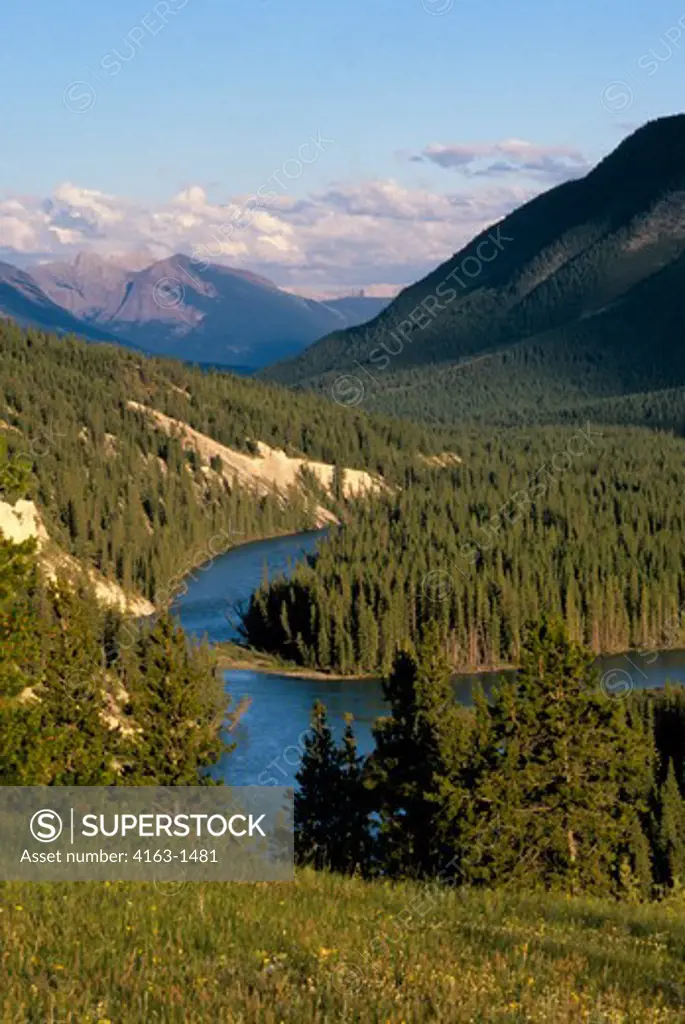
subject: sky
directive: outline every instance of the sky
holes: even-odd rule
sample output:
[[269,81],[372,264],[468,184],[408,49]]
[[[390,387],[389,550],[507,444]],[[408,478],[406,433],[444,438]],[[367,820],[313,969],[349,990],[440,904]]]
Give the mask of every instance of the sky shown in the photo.
[[0,114],[0,258],[24,266],[47,259],[71,259],[80,251],[154,259],[180,252],[261,273],[285,288],[313,295],[344,294],[362,288],[369,294],[387,294],[427,273],[480,231],[535,194],[585,172],[645,120],[680,111],[685,95],[685,0],[626,3],[618,0],[520,0],[345,0],[345,4],[310,0],[124,0],[110,3],[77,0],[23,0],[5,5],[0,43],[0,78],[4,100]]

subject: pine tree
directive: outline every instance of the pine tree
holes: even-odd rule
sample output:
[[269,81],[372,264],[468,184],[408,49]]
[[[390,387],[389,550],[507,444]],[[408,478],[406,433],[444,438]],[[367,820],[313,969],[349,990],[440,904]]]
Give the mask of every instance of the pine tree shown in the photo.
[[49,740],[38,756],[40,777],[35,780],[43,784],[74,785],[105,785],[117,780],[114,761],[119,739],[104,722],[105,696],[108,682],[104,665],[101,632],[101,612],[88,586],[83,591],[65,579],[60,579],[48,588],[44,613],[49,622],[44,641],[46,648],[40,685],[36,689],[41,736]]
[[331,868],[336,860],[340,841],[340,802],[344,781],[343,758],[341,752],[335,745],[324,705],[317,701],[314,705],[311,720],[311,729],[304,741],[304,752],[296,779],[299,787],[295,794],[295,845],[296,857],[300,863],[312,865],[318,869]]
[[385,697],[391,708],[391,717],[378,720],[374,729],[375,749],[370,761],[369,778],[373,791],[374,807],[380,815],[380,855],[385,871],[391,874],[422,876],[433,874],[445,858],[445,834],[439,823],[460,798],[459,780],[464,758],[467,729],[461,709],[457,708],[451,683],[451,675],[441,636],[435,625],[427,629],[416,654],[406,651],[398,652],[391,675],[384,684]]
[[640,816],[636,811],[632,816],[627,833],[625,849],[619,857],[619,870],[617,891],[620,897],[631,902],[635,902],[647,899],[651,896],[654,884],[651,847],[640,820]]
[[560,623],[545,623],[528,631],[522,654],[522,668],[514,680],[501,683],[490,706],[479,710],[489,720],[482,730],[487,736],[487,747],[481,757],[469,825],[464,838],[463,856],[468,880],[495,883],[511,881],[608,892],[617,881],[619,853],[628,841],[636,810],[646,810],[646,778],[644,767],[651,753],[642,731],[632,727],[619,704],[602,696],[592,665],[592,654],[570,641]]
[[660,882],[670,887],[679,887],[685,885],[685,803],[680,792],[673,762],[669,761],[666,777],[659,794],[659,817],[656,841]]
[[343,466],[336,462],[333,469],[331,484],[331,491],[334,497],[337,502],[343,502],[345,498],[345,470]]
[[9,456],[7,437],[0,433],[0,496],[6,501],[13,505],[19,498],[24,498],[30,489],[31,473],[31,467],[28,458],[17,455],[13,457]]
[[209,782],[206,770],[232,749],[221,739],[220,730],[226,719],[228,701],[212,655],[205,649],[191,649],[183,633],[168,614],[164,614],[140,639],[138,650],[139,673],[130,682],[133,713],[138,731],[129,781],[139,784],[172,785],[195,785]]
[[366,759],[359,755],[356,738],[353,729],[353,719],[351,715],[346,715],[340,762],[342,770],[342,783],[340,795],[340,841],[338,849],[331,862],[338,870],[346,872],[361,871],[369,874],[372,864],[372,847],[369,818],[370,812],[369,792],[365,785],[365,775]]
[[35,598],[39,585],[37,564],[35,557],[35,543],[31,540],[19,546],[6,541],[0,536],[0,701],[18,696],[24,688],[33,681],[40,655],[39,628]]
[[106,682],[99,636],[99,611],[91,596],[74,589],[62,580],[47,587],[17,594],[19,604],[27,615],[32,638],[28,647],[22,644],[23,627],[14,631],[5,649],[14,650],[14,658],[23,645],[23,656],[24,690],[0,700],[0,774],[5,784],[26,785],[102,785],[116,781],[115,758],[120,739],[107,728],[103,716]]

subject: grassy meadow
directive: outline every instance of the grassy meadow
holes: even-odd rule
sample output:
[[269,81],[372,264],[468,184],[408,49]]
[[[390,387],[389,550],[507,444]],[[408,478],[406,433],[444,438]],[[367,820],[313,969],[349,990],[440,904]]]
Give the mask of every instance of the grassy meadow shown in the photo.
[[685,901],[630,905],[591,899],[449,890],[411,884],[374,883],[300,870],[295,884],[146,884],[116,883],[46,884],[4,883],[0,888],[0,1019],[8,1024],[136,1024],[222,1022],[245,1024],[322,1024],[326,1022],[540,1022],[609,1022],[613,1024],[685,1021]]

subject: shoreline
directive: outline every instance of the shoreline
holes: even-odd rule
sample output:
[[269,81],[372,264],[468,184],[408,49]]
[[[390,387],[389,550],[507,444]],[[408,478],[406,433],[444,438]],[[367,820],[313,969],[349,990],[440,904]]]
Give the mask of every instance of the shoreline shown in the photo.
[[[298,679],[338,682],[346,681],[355,682],[380,681],[384,678],[382,672],[344,674],[324,671],[320,669],[310,669],[292,662],[279,662],[278,656],[227,642],[221,642],[210,647],[217,654],[219,667],[225,671],[253,671],[265,675],[271,675]],[[451,680],[467,677],[476,677],[481,678],[516,672],[519,667],[510,663],[496,666],[466,667],[460,666],[452,669]],[[627,650],[605,651],[595,655],[595,663],[601,659],[613,658],[618,659],[623,657],[636,669],[629,655],[641,656],[639,651]],[[685,647],[669,647],[649,652],[650,656],[656,654],[685,653]],[[604,674],[621,669],[604,668]]]
[[[231,641],[222,641],[209,645],[217,655],[218,667],[223,671],[251,671],[263,674],[305,680],[337,682],[362,682],[383,680],[382,672],[374,672],[345,674],[306,667],[280,659],[278,655],[256,650]],[[263,537],[255,537],[242,543],[234,545],[214,555],[204,563],[203,567],[210,566],[217,560],[242,548],[247,548],[271,541],[298,538],[304,540],[312,536],[324,536],[335,524],[330,523],[288,533],[277,532]],[[650,647],[641,649],[629,648],[611,649],[595,653],[595,662],[609,658],[625,658],[633,668],[639,671],[630,656],[639,658],[681,651],[685,652],[685,645],[655,649]],[[463,665],[452,667],[452,680],[469,676],[482,678],[516,672],[519,666],[509,663],[493,665]],[[170,603],[172,608],[186,580],[194,578],[193,573],[207,570],[197,565],[185,572],[178,590]]]
[[[293,662],[279,661],[278,656],[229,642],[224,641],[211,645],[211,649],[217,654],[219,667],[227,671],[254,671],[266,675],[274,675],[311,680],[332,681],[380,681],[384,676],[379,672],[343,674],[300,666]],[[462,676],[485,676],[515,671],[516,667],[512,665],[499,666],[470,669],[460,667],[453,669],[452,678]]]
[[248,648],[243,648],[239,645],[224,641],[210,646],[211,650],[217,655],[219,668],[225,671],[252,671],[263,674],[311,680],[332,681],[360,681],[377,680],[381,678],[377,673],[344,675],[337,673],[330,673],[317,669],[309,669],[291,662],[279,663],[275,656]]

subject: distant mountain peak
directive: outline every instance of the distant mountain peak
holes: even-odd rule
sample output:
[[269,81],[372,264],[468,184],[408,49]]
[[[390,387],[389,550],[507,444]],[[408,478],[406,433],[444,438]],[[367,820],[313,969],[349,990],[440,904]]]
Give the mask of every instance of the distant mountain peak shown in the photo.
[[[38,298],[32,308],[47,307],[67,313],[72,328],[89,337],[113,337],[155,355],[166,355],[195,362],[253,369],[295,353],[307,344],[337,328],[343,328],[376,315],[383,301],[353,298],[325,304],[285,292],[273,282],[248,270],[199,261],[181,252],[155,260],[146,253],[103,254],[93,251],[82,251],[69,262],[44,262],[31,269],[32,276],[7,265],[3,275],[7,283],[13,274],[18,276],[13,292],[34,290]],[[19,308],[8,296],[6,309]],[[40,326],[51,326],[41,313]]]
[[122,270],[138,271],[153,264],[157,258],[147,252],[137,250],[122,252],[103,254],[90,250],[82,250],[68,264],[80,270],[86,270],[90,268],[107,267],[115,267]]
[[0,262],[0,317],[9,317],[26,326],[33,325],[49,330],[54,330],[60,333],[73,333],[97,341],[115,341],[114,337],[98,327],[84,322],[51,298],[28,272],[21,270],[10,264]]

